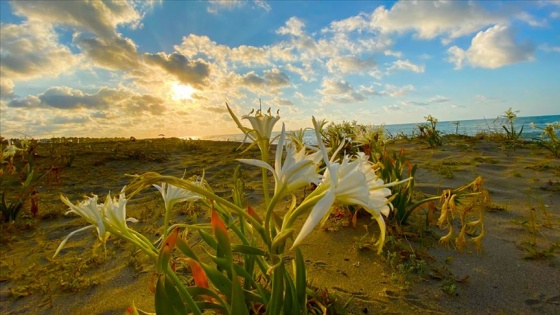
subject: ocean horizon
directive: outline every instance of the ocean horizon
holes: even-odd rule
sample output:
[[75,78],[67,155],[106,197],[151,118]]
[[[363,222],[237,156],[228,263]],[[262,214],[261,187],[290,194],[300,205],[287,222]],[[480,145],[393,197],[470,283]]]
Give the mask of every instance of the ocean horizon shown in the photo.
[[[447,121],[439,121],[436,127],[443,135],[455,134],[473,136],[479,133],[506,133],[502,126],[505,125],[509,128],[509,122],[504,118],[490,118]],[[530,140],[540,138],[542,130],[537,128],[533,129],[530,125],[532,123],[537,127],[544,128],[547,123],[552,123],[560,121],[560,115],[544,115],[540,116],[533,116],[517,117],[514,122],[514,129],[518,132],[523,127],[521,138],[526,140]],[[418,125],[428,122],[419,122],[417,123],[391,124],[384,125],[386,133],[390,137],[394,137],[400,134],[411,136],[418,134]],[[241,133],[239,134],[234,134],[216,135],[197,138],[203,140],[243,142],[245,136]],[[313,144],[316,142],[314,134],[309,130],[304,137],[306,143]],[[279,134],[279,132],[273,132],[273,136]],[[187,139],[194,137],[181,137]]]

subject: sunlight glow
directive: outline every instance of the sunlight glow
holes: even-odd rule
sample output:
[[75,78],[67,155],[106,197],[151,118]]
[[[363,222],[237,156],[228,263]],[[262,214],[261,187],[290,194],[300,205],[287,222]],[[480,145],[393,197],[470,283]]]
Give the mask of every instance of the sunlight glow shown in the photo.
[[177,83],[173,85],[172,95],[171,96],[172,100],[176,101],[183,100],[191,100],[193,94],[196,90],[192,87],[189,85],[185,85]]

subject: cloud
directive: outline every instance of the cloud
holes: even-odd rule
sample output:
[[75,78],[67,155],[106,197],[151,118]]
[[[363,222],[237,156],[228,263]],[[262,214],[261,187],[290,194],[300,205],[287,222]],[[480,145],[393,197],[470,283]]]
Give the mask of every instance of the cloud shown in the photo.
[[286,64],[285,69],[291,72],[298,74],[302,80],[306,82],[310,82],[315,80],[314,75],[315,73],[313,68],[310,63],[304,63],[302,68],[295,66],[291,64]]
[[415,101],[406,100],[401,102],[403,103],[401,104],[405,105],[414,106],[418,106],[423,107],[429,105],[429,104],[425,102]]
[[359,14],[342,20],[336,21],[331,22],[328,28],[323,29],[322,32],[327,32],[332,31],[336,32],[349,33],[355,31],[360,31],[368,29],[370,23],[369,18],[364,12]]
[[[217,14],[221,10],[232,10],[236,8],[240,8],[245,7],[249,2],[245,0],[208,0],[209,5],[207,8],[207,12],[213,14]],[[256,7],[265,11],[269,12],[271,9],[270,5],[264,0],[253,0],[252,2]]]
[[437,95],[433,97],[429,99],[428,98],[428,103],[432,104],[447,103],[451,101],[451,99],[444,96],[438,95]]
[[391,104],[393,105],[385,106],[383,107],[385,111],[386,112],[402,111],[402,107],[396,104]]
[[205,57],[220,65],[221,68],[227,69],[233,63],[240,63],[246,66],[260,65],[262,66],[271,65],[270,59],[273,55],[279,57],[284,53],[278,48],[274,49],[266,46],[262,47],[258,47],[243,45],[231,48],[225,45],[219,45],[206,36],[199,36],[192,33],[187,36],[183,37],[181,45],[175,45],[174,49],[189,58],[200,57]]
[[162,52],[155,54],[145,53],[144,58],[148,64],[153,64],[160,67],[170,74],[174,75],[181,83],[190,85],[196,88],[201,88],[208,83],[204,81],[210,76],[210,67],[208,63],[201,59],[194,60],[190,60],[182,54],[175,52],[168,55]]
[[560,52],[560,46],[550,46],[549,44],[545,43],[546,44],[539,45],[538,48],[546,52]]
[[424,65],[417,65],[411,62],[407,59],[408,60],[400,60],[394,61],[390,67],[386,70],[390,73],[399,70],[405,70],[414,72],[419,73],[423,73],[425,69]]
[[400,97],[405,95],[409,93],[408,92],[416,90],[414,89],[416,88],[412,85],[396,86],[390,84],[386,84],[388,85],[385,85],[385,89],[381,93],[388,96],[393,97]]
[[444,42],[448,42],[454,39],[471,34],[485,27],[498,23],[506,23],[507,17],[485,11],[481,6],[475,2],[459,1],[419,1],[415,2],[407,1],[399,1],[391,9],[387,10],[382,6],[375,9],[371,15],[370,26],[387,33],[412,31],[419,39],[431,39],[441,36],[445,36]]
[[526,12],[519,12],[514,16],[518,19],[524,22],[533,27],[543,27],[548,25],[548,23],[546,19],[537,20],[539,19],[537,19],[532,15]]
[[294,103],[290,100],[289,99],[276,97],[276,98],[271,99],[268,103],[272,106],[280,107],[287,106],[294,106]]
[[2,77],[0,77],[0,99],[8,99],[12,97],[13,95],[14,84],[12,80]]
[[472,40],[471,45],[466,51],[456,46],[448,48],[448,61],[455,64],[455,69],[462,69],[465,64],[474,67],[493,69],[520,62],[534,60],[533,54],[535,49],[533,43],[527,42],[519,44],[515,42],[514,34],[510,28],[504,25],[496,25],[484,31],[479,32]]
[[109,69],[116,70],[131,70],[139,67],[138,55],[136,45],[132,40],[118,36],[109,38],[100,38],[82,36],[76,36],[74,40],[80,49],[99,66]]
[[14,108],[38,109],[45,108],[77,111],[86,110],[116,110],[131,114],[136,114],[144,112],[148,112],[154,115],[159,115],[165,112],[164,100],[160,98],[149,95],[141,95],[130,90],[121,88],[117,89],[103,87],[95,93],[86,93],[80,90],[63,86],[58,87],[53,87],[38,95],[30,95],[23,99],[15,99],[9,102],[8,106]]
[[271,70],[265,70],[262,77],[258,75],[253,71],[241,76],[239,83],[244,86],[249,87],[256,88],[261,92],[266,91],[262,89],[269,89],[273,93],[277,93],[279,88],[291,85],[290,84],[290,80],[288,76],[283,72],[278,69],[273,69]]
[[120,25],[128,25],[133,28],[139,28],[141,19],[144,14],[137,9],[150,9],[149,3],[145,3],[136,7],[137,2],[131,1],[33,1],[15,1],[11,3],[13,11],[16,15],[24,16],[30,21],[55,25],[68,25],[80,30],[83,30],[94,33],[100,37],[107,38],[117,36],[116,28]]
[[291,17],[285,24],[285,26],[280,27],[276,32],[277,34],[284,35],[289,35],[297,37],[302,37],[304,34],[303,28],[305,27],[305,23],[300,19],[296,17]]
[[37,23],[25,22],[19,25],[9,24],[4,24],[0,25],[0,45],[2,48],[2,58],[0,58],[0,76],[4,78],[8,78],[12,80],[25,80],[43,77],[55,77],[71,69],[75,66],[81,57],[73,55],[69,48],[58,43],[58,38],[53,28],[46,25],[42,25]]
[[399,1],[389,9],[379,6],[369,14],[363,13],[341,20],[332,22],[323,32],[340,32],[347,33],[356,32],[360,33],[367,32],[375,34],[380,37],[395,33],[412,32],[418,39],[430,40],[441,36],[443,43],[447,44],[457,38],[471,34],[485,27],[499,23],[506,23],[509,18],[505,15],[495,14],[487,11],[476,2],[458,1]]
[[335,104],[343,104],[366,101],[367,97],[355,90],[348,82],[340,80],[336,80],[325,78],[322,83],[322,89],[318,92],[324,96],[322,100],[324,103]]
[[377,66],[376,62],[371,59],[360,59],[354,56],[343,56],[341,57],[336,57],[329,60],[326,64],[328,71],[331,73],[349,74],[356,73],[364,73],[375,68]]

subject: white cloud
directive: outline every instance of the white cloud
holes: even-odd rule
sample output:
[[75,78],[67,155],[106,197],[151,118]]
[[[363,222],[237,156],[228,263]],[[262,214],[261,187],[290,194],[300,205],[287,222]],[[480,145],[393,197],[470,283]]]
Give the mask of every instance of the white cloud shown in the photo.
[[[249,2],[245,0],[208,0],[209,5],[206,11],[212,14],[217,14],[221,10],[232,10],[238,8],[242,8],[246,6]],[[253,0],[252,2],[256,7],[265,11],[269,12],[271,9],[270,5],[264,0]]]
[[516,14],[515,17],[531,26],[536,27],[543,27],[548,25],[548,23],[546,19],[542,19],[538,20],[532,15],[528,13],[523,11]]
[[114,70],[131,70],[139,68],[139,60],[137,49],[135,44],[132,40],[118,36],[107,38],[92,37],[81,34],[74,37],[74,41],[77,45],[97,66]]
[[306,82],[310,82],[315,80],[314,75],[314,70],[310,63],[304,63],[302,68],[295,66],[291,64],[287,64],[284,68],[288,71],[298,74],[302,80]]
[[294,106],[294,103],[290,100],[286,98],[283,98],[278,97],[271,99],[268,103],[270,104],[268,105],[279,107],[290,106]]
[[8,107],[17,108],[37,109],[46,108],[76,112],[79,112],[84,110],[97,112],[101,110],[116,110],[131,114],[136,114],[144,112],[148,112],[154,115],[165,113],[164,100],[150,95],[143,95],[124,88],[115,89],[106,87],[102,87],[96,93],[86,93],[80,90],[64,86],[52,87],[40,94],[36,95],[30,95],[23,99],[16,99],[9,102]]
[[281,88],[286,87],[290,85],[290,80],[288,76],[283,72],[276,68],[269,70],[265,70],[262,76],[260,76],[253,71],[239,77],[238,84],[247,88],[254,92],[267,95],[274,94],[278,94]]
[[393,56],[399,58],[403,57],[402,56],[402,52],[397,51],[393,51],[388,49],[388,50],[383,51],[384,55],[389,56]]
[[413,31],[419,39],[431,39],[441,36],[445,36],[444,43],[447,43],[452,40],[475,32],[484,27],[498,23],[506,23],[507,17],[498,15],[485,11],[477,2],[458,1],[401,1],[396,3],[391,9],[386,9],[382,6],[375,9],[371,15],[370,28],[374,29],[378,29],[386,33]]
[[0,76],[6,78],[13,80],[25,80],[47,76],[48,77],[55,77],[69,70],[79,62],[80,57],[73,55],[69,48],[58,43],[58,37],[53,28],[36,22],[25,22],[19,25],[9,24],[2,24],[0,27],[0,44],[2,57],[0,60]]
[[368,28],[370,22],[369,21],[368,17],[364,12],[359,14],[342,20],[337,21],[333,21],[328,28],[323,29],[322,32],[328,32],[330,31],[347,33],[355,31],[361,31]]
[[183,84],[190,85],[196,88],[203,88],[207,83],[207,79],[210,74],[210,67],[208,63],[201,59],[194,60],[190,60],[185,56],[176,52],[168,55],[162,52],[155,54],[146,53],[143,55],[145,61],[149,64],[157,65],[170,74],[174,76]]
[[354,73],[365,73],[375,68],[377,64],[371,59],[360,59],[354,56],[343,56],[337,57],[331,59],[326,63],[328,71],[331,73],[349,74]]
[[514,35],[510,28],[504,25],[496,25],[484,31],[479,32],[472,40],[471,45],[466,51],[456,46],[450,47],[448,51],[449,56],[448,61],[455,64],[455,69],[461,69],[465,64],[473,67],[488,68],[493,69],[520,62],[533,60],[534,47],[532,43],[526,42],[519,44],[515,42]]
[[12,97],[13,95],[14,84],[12,80],[2,77],[0,77],[0,99],[8,99]]
[[541,45],[540,45],[537,47],[541,50],[548,52],[560,52],[560,46],[550,46],[550,45],[546,43]]
[[437,95],[433,97],[429,99],[428,98],[428,103],[434,104],[435,103],[446,103],[451,101],[452,100],[447,97],[439,95]]
[[219,45],[206,36],[199,36],[192,33],[187,36],[183,37],[181,45],[175,45],[174,49],[189,58],[198,57],[204,57],[213,61],[225,70],[234,63],[239,63],[245,66],[266,66],[272,64],[270,59],[293,59],[289,56],[287,56],[285,51],[278,47],[271,48],[267,46],[259,47],[243,45],[231,48],[225,45]]
[[[94,33],[101,37],[112,37],[117,35],[116,28],[120,25],[128,25],[134,28],[139,27],[143,15],[136,7],[136,2],[132,1],[116,1],[112,2],[90,1],[15,1],[11,3],[15,14],[26,17],[31,21],[55,25],[68,25],[76,28]],[[151,7],[145,3],[138,8],[148,9]]]
[[331,104],[344,104],[360,102],[364,101],[368,98],[362,94],[354,89],[348,82],[336,80],[325,78],[322,83],[322,89],[318,92],[323,95],[322,103]]
[[425,65],[417,65],[413,63],[407,59],[408,60],[398,60],[393,62],[391,66],[386,71],[391,72],[399,70],[403,70],[410,71],[418,73],[423,73],[425,69]]
[[403,96],[407,94],[411,91],[415,91],[415,87],[412,85],[397,86],[389,84],[386,84],[384,90],[380,92],[382,96],[383,95],[384,95],[392,97],[399,97]]
[[286,25],[281,27],[275,32],[278,34],[285,35],[289,35],[297,37],[300,37],[304,35],[303,27],[304,28],[305,27],[305,23],[300,19],[296,17],[292,17],[284,24]]

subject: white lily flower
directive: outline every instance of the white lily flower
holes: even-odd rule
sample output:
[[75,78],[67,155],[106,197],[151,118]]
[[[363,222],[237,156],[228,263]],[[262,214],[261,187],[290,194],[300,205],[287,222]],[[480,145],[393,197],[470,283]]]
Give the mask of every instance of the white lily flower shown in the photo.
[[203,198],[199,195],[190,191],[175,186],[167,183],[162,183],[162,185],[160,186],[154,184],[153,186],[158,189],[162,196],[164,200],[166,210],[167,209],[171,209],[175,204],[180,202],[189,201],[193,202]]
[[280,119],[280,115],[272,116],[269,109],[267,114],[262,114],[262,110],[258,109],[255,116],[247,115],[242,116],[242,119],[248,119],[252,126],[257,140],[267,139],[270,140],[273,128],[276,122]]
[[22,149],[17,148],[15,145],[10,143],[3,151],[2,154],[2,160],[7,160],[8,158],[12,158],[16,155],[17,151],[21,151]]
[[304,238],[310,233],[319,222],[326,219],[331,211],[333,204],[337,202],[348,205],[360,205],[370,213],[377,222],[381,231],[378,246],[379,251],[381,251],[385,237],[385,222],[381,215],[382,212],[386,213],[388,212],[386,196],[390,195],[390,190],[386,189],[382,180],[377,177],[364,155],[358,155],[357,159],[351,162],[348,156],[344,157],[341,163],[329,161],[319,130],[320,126],[313,117],[313,122],[318,143],[323,156],[323,159],[327,167],[324,174],[322,181],[317,189],[323,191],[324,195],[315,205],[305,222],[292,247],[299,245]]
[[[239,162],[264,168],[272,172],[275,180],[275,194],[285,188],[287,193],[293,191],[311,183],[319,184],[320,177],[317,173],[317,165],[319,161],[316,157],[320,157],[319,153],[307,154],[305,146],[297,152],[293,145],[285,145],[286,137],[285,125],[283,124],[276,151],[275,162],[274,168],[269,164],[261,160],[253,159],[238,159]],[[282,164],[283,150],[286,149],[286,156]]]
[[70,237],[79,232],[92,228],[96,228],[98,234],[98,238],[104,245],[109,235],[107,231],[103,219],[104,216],[103,211],[103,205],[97,205],[98,196],[94,195],[76,205],[72,204],[68,198],[61,196],[61,200],[70,207],[70,210],[64,214],[75,213],[91,224],[68,234],[63,240],[55,252],[53,258],[56,256],[66,243]]
[[128,200],[125,197],[124,189],[127,187],[125,186],[121,191],[118,198],[111,198],[110,192],[108,195],[103,206],[103,211],[105,216],[105,220],[106,224],[123,233],[128,233],[128,228],[126,222],[132,222],[137,224],[138,220],[132,217],[126,219],[126,204]]

